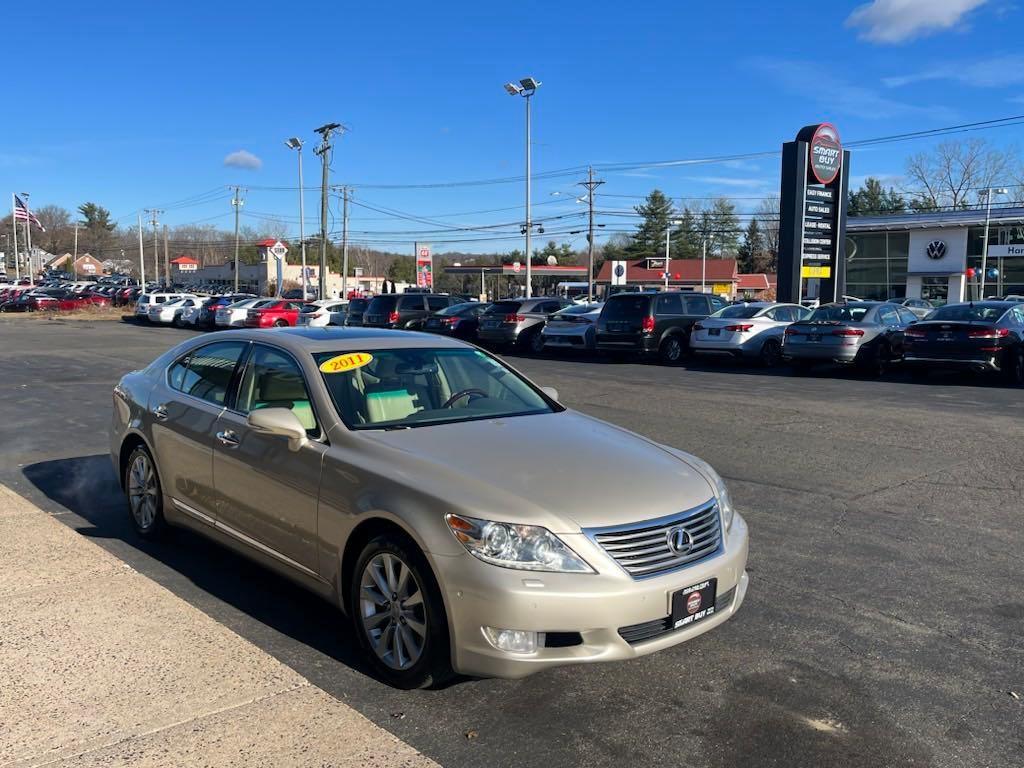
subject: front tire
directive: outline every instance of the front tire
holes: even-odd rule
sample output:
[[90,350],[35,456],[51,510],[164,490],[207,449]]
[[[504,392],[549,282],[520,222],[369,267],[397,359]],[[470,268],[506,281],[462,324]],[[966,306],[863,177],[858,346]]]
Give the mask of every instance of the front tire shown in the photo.
[[125,492],[128,498],[130,518],[137,534],[144,538],[151,539],[157,538],[164,532],[166,525],[163,513],[163,499],[161,486],[155,463],[149,451],[142,445],[133,450],[126,464],[124,483]]
[[376,674],[388,684],[401,689],[416,689],[441,684],[452,677],[447,619],[439,589],[426,559],[413,543],[404,537],[383,534],[371,539],[362,550],[356,562],[349,590],[349,613],[352,618],[358,640]]
[[1016,386],[1020,386],[1024,385],[1024,347],[1017,347],[1009,351],[1007,365],[1005,373],[1007,382],[1011,385]]
[[528,346],[531,353],[535,355],[540,355],[544,353],[545,343],[541,331],[537,331],[532,333],[528,341]]
[[284,320],[279,320],[275,321],[273,325],[275,326],[273,327],[284,327],[288,325],[288,323]]

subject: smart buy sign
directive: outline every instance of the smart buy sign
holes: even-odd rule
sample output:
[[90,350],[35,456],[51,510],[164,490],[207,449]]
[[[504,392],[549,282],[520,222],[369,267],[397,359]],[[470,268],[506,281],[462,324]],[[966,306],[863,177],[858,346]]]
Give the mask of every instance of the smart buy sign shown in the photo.
[[818,125],[809,143],[809,164],[811,173],[817,182],[826,185],[831,183],[839,173],[841,168],[843,152],[841,142],[837,131],[834,126],[828,123]]

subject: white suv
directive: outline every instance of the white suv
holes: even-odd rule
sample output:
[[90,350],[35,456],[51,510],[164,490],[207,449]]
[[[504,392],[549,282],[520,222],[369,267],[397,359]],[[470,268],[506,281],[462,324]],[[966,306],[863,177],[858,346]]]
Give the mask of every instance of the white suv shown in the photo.
[[162,304],[182,298],[186,294],[165,292],[157,292],[159,293],[142,294],[138,297],[134,313],[137,319],[148,319],[149,310],[151,306]]

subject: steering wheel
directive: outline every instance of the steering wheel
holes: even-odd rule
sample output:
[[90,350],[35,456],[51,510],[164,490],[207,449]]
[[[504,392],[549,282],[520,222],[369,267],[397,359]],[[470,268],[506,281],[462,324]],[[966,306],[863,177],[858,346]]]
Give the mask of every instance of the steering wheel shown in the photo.
[[475,396],[484,398],[488,397],[488,394],[482,390],[477,388],[468,388],[456,392],[449,397],[441,407],[442,409],[452,407],[454,403],[464,397],[468,397],[471,399]]

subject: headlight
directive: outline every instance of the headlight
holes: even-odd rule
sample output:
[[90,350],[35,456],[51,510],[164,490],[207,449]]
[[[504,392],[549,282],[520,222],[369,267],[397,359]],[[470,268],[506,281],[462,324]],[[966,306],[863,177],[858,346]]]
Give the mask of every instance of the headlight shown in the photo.
[[690,455],[686,460],[691,463],[705,476],[712,486],[718,504],[721,511],[723,525],[727,533],[731,528],[735,512],[728,489],[723,480],[713,468],[706,462]]
[[517,569],[538,571],[592,573],[593,569],[560,539],[545,528],[539,526],[521,525],[489,521],[451,514],[447,514],[446,521],[456,538],[477,558],[494,565]]

